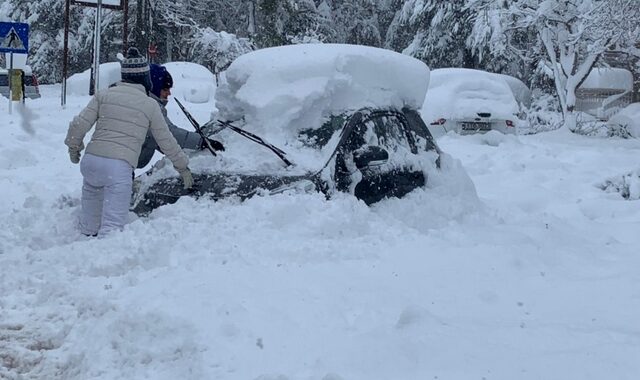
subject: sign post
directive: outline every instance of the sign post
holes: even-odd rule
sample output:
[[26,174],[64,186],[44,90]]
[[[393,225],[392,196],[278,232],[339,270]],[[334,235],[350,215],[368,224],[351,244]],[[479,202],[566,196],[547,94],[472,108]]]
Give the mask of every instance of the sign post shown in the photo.
[[12,114],[12,93],[13,63],[13,53],[17,53],[28,54],[28,43],[29,25],[25,23],[20,23],[0,22],[0,52],[10,53],[10,65],[8,73],[9,83],[9,114]]
[[94,49],[92,77],[90,83],[89,95],[94,95],[99,89],[99,79],[100,57],[100,50],[101,28],[101,22],[102,0],[97,0],[96,9],[95,23],[94,36]]
[[11,76],[11,85],[12,91],[11,96],[11,100],[16,101],[24,101],[24,90],[23,92],[24,84],[24,71],[21,69],[13,69]]
[[127,16],[128,0],[65,0],[65,34],[64,41],[62,90],[61,99],[61,104],[63,108],[66,106],[66,86],[68,58],[68,36],[70,5],[74,4],[82,6],[96,7],[96,12],[93,51],[93,60],[91,68],[91,76],[89,92],[92,96],[99,88],[99,73],[100,51],[101,8],[116,10],[125,10],[124,23],[123,42],[126,51],[127,21]]

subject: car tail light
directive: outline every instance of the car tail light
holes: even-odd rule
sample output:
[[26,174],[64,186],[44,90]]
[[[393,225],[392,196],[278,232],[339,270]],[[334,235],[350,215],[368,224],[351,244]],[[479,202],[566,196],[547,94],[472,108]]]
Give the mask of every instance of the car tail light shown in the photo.
[[430,123],[430,125],[444,125],[446,121],[446,119],[442,118],[440,118]]
[[38,87],[39,85],[37,77],[38,76],[34,73],[32,73],[32,76],[33,86]]
[[513,127],[515,126],[513,122],[514,121],[508,120],[505,121],[507,127]]

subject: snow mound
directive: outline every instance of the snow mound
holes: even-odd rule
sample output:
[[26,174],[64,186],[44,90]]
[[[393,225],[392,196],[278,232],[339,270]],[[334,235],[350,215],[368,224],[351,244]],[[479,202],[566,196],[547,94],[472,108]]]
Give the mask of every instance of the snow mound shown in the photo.
[[[172,94],[179,99],[198,104],[210,102],[215,93],[215,76],[205,67],[198,64],[187,62],[169,62],[161,65],[166,67],[168,71],[172,76],[174,84],[172,90]],[[104,89],[121,80],[121,67],[119,62],[108,62],[100,65],[100,72],[99,89]],[[81,73],[73,74],[67,81],[67,93],[75,95],[88,95],[91,70],[87,69]]]
[[640,138],[640,103],[632,103],[611,117],[607,123],[611,127],[617,127],[624,128],[627,134],[631,137]]
[[630,200],[636,200],[640,199],[640,170],[638,170],[619,176],[610,178],[598,186],[598,187],[606,192],[620,193],[623,198]]
[[205,67],[196,63],[186,62],[168,62],[163,65],[172,76],[174,85],[171,91],[175,97],[188,102],[197,104],[209,102],[215,93],[216,82],[214,74]]
[[429,69],[422,61],[391,51],[372,47],[338,44],[308,44],[278,47],[259,50],[240,56],[230,66],[216,94],[216,107],[220,110],[218,118],[232,120],[244,117],[246,123],[265,130],[276,129],[295,130],[321,127],[323,119],[330,115],[366,107],[409,107],[417,109],[422,105],[429,80]]
[[[89,86],[91,75],[91,68],[84,71],[73,75],[67,79],[67,94],[84,96],[89,94]],[[120,62],[110,62],[108,63],[104,63],[100,65],[99,76],[99,89],[106,89],[112,84],[121,80]]]

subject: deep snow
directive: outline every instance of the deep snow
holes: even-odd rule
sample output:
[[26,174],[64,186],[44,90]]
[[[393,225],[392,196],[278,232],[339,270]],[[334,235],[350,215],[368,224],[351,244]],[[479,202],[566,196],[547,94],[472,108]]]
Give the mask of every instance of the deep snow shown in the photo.
[[[69,121],[89,100],[87,96],[68,95],[66,109],[60,109],[60,86],[42,86],[42,97],[8,113],[8,101],[0,97],[0,185],[3,201],[0,207],[0,379],[258,379],[262,380],[467,379],[636,379],[640,370],[640,254],[640,203],[597,188],[607,178],[639,169],[640,139],[592,138],[559,131],[523,136],[503,136],[495,133],[473,136],[447,135],[438,140],[441,148],[463,164],[475,184],[479,199],[470,194],[417,190],[403,199],[390,199],[370,207],[346,195],[328,201],[318,194],[285,194],[251,199],[243,203],[184,199],[129,224],[124,231],[99,240],[80,237],[73,227],[79,208],[81,177],[78,166],[70,164],[63,141]],[[206,121],[214,105],[212,101],[188,105],[197,119]],[[189,126],[172,104],[169,112],[176,125]]]

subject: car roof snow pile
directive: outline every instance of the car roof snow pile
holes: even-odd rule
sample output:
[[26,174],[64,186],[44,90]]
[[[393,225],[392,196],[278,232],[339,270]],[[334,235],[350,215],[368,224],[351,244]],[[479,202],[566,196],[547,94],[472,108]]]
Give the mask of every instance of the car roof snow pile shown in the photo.
[[391,107],[401,108],[406,105],[418,110],[423,103],[429,79],[429,68],[420,60],[388,50],[362,46],[338,44],[305,44],[262,49],[244,55],[236,59],[226,72],[216,93],[216,107],[219,111],[218,119],[234,120],[244,117],[247,127],[258,133],[290,132],[294,134],[300,129],[319,128],[328,116],[365,107]]

